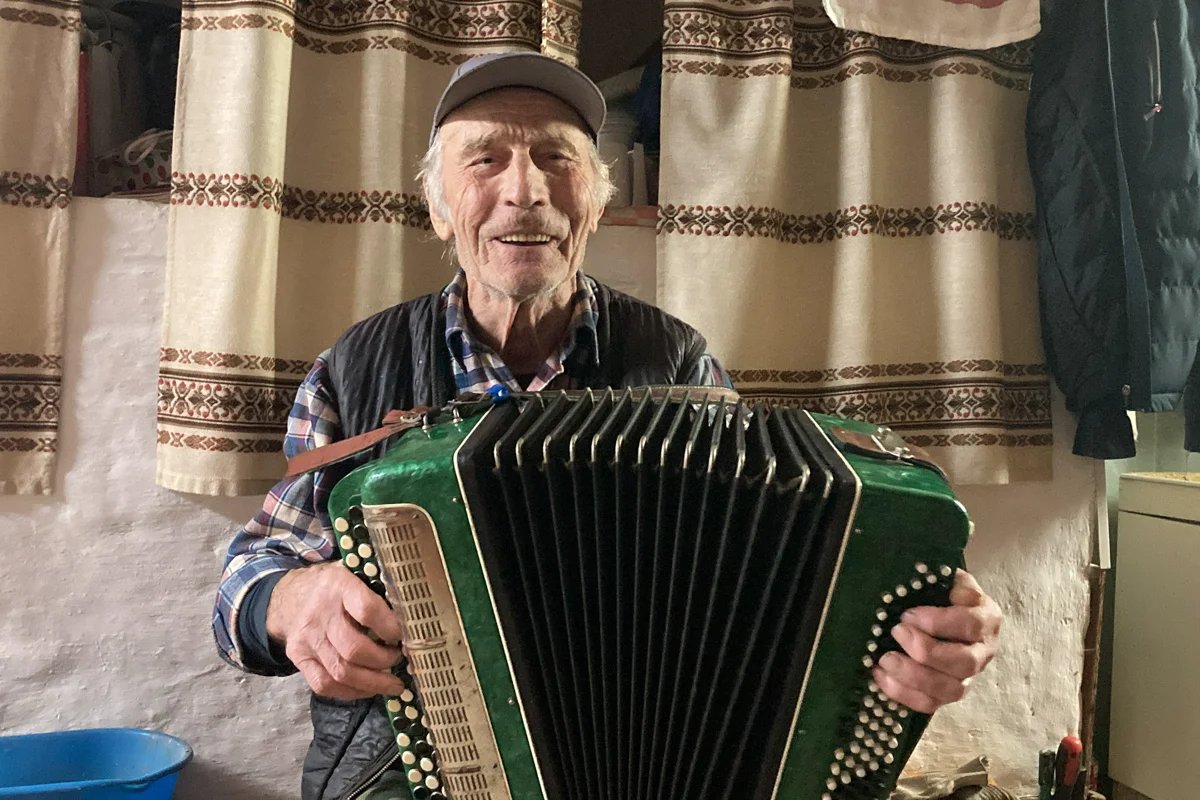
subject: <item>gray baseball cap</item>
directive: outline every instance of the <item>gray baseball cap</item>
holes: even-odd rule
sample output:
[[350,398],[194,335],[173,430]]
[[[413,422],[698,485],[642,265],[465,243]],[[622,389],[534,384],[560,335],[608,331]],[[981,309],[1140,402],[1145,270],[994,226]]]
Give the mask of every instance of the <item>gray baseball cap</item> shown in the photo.
[[435,109],[430,136],[430,145],[442,122],[451,112],[475,97],[494,89],[513,87],[528,87],[547,92],[573,108],[588,127],[594,142],[606,116],[606,105],[600,90],[592,80],[579,70],[553,58],[532,52],[510,52],[483,55],[472,58],[456,68]]

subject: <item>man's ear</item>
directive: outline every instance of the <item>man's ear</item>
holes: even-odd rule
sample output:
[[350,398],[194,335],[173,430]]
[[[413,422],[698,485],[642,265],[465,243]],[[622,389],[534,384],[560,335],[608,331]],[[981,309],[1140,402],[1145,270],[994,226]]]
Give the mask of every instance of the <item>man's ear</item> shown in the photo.
[[[450,224],[450,221],[438,213],[436,208],[430,200],[430,193],[424,190],[425,198],[425,205],[426,209],[430,210],[430,220],[433,224],[433,233],[437,234],[439,239],[443,241],[450,241],[454,235],[454,225]],[[421,186],[423,191],[425,186]]]
[[433,209],[431,203],[430,206],[430,218],[435,233],[441,240],[449,242],[453,237],[453,227],[450,222],[441,216]]
[[589,234],[594,234],[598,230],[599,222],[604,212],[604,208],[602,205],[600,208],[593,211],[590,227]]

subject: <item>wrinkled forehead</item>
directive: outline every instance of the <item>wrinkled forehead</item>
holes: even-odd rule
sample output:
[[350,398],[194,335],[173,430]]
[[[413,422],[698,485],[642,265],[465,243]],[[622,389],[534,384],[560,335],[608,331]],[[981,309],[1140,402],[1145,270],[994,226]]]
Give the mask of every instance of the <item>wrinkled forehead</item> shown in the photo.
[[530,144],[548,142],[567,145],[581,153],[591,145],[591,136],[583,120],[576,111],[553,95],[532,88],[512,87],[494,90],[474,98],[453,111],[443,123],[439,134],[452,151],[469,147],[475,149],[483,142],[497,144],[502,142]]

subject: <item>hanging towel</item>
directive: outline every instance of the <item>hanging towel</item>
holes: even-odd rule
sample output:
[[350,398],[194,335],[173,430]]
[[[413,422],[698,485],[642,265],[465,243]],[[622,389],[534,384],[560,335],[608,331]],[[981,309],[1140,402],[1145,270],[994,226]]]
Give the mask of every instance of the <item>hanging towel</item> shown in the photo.
[[989,49],[1033,37],[1040,29],[1039,0],[822,0],[825,10],[835,25],[840,28],[941,46],[975,50]]

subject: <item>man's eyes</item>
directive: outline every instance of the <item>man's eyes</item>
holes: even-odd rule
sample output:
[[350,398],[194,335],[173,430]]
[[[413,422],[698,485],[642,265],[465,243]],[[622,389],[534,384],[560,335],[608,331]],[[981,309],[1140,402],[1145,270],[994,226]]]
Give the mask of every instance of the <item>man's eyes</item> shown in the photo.
[[[560,165],[574,163],[576,159],[569,153],[560,151],[551,151],[535,156],[535,161]],[[489,166],[501,163],[501,159],[492,155],[480,155],[473,158],[468,161],[468,166],[472,167],[483,166]]]

